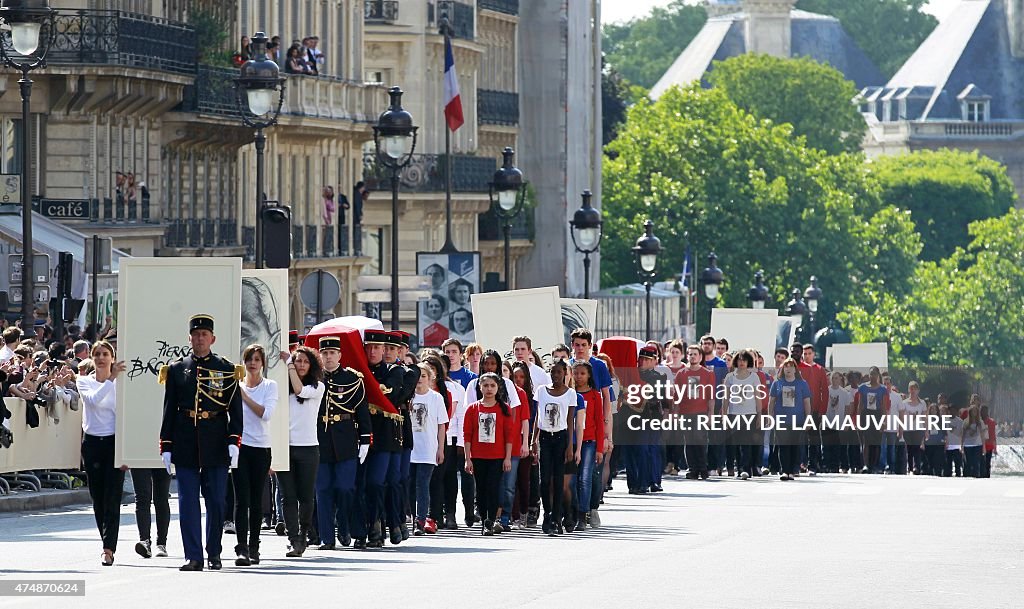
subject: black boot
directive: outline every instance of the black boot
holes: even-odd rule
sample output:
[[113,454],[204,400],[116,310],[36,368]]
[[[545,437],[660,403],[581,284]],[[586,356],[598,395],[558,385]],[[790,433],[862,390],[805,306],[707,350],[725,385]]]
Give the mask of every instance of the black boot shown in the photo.
[[203,561],[189,560],[183,565],[178,569],[181,571],[203,571]]
[[236,556],[235,563],[236,566],[251,566],[251,560],[249,554],[248,547],[243,545],[239,545],[235,547]]

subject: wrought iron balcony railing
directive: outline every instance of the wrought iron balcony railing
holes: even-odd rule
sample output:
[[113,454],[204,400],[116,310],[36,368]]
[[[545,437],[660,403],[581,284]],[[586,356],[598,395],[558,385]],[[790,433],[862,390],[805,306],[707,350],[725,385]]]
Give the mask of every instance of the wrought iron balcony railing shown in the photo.
[[477,112],[480,123],[502,125],[517,125],[519,121],[519,99],[517,93],[482,89],[477,89]]
[[[400,175],[400,189],[409,192],[445,192],[445,185],[447,156],[442,154],[415,154],[410,165],[404,169]],[[453,155],[453,192],[488,192],[490,182],[497,167],[497,161],[492,158],[463,155]],[[364,155],[363,172],[363,179],[372,190],[390,190],[390,174],[389,170],[377,164],[375,154],[368,153]]]
[[438,25],[442,17],[447,17],[452,28],[454,37],[472,41],[475,37],[475,12],[472,6],[453,0],[437,0],[436,7],[432,4],[428,4],[428,19],[432,25]]
[[225,68],[206,65],[199,65],[197,69],[194,84],[186,87],[182,102],[178,108],[179,111],[234,117],[239,117],[233,83],[239,74],[237,69]]
[[47,62],[52,65],[77,64],[116,65],[194,75],[198,57],[196,32],[192,26],[150,16],[118,11],[96,10],[63,11],[56,16],[54,41],[47,55]]
[[[504,239],[504,222],[492,209],[478,216],[478,232],[480,241],[496,241]],[[511,239],[519,239],[534,240],[534,210],[530,208],[525,208],[513,219],[510,233]]]
[[511,15],[518,15],[519,11],[519,0],[478,0],[477,4],[480,9],[487,9]]
[[399,2],[396,0],[364,0],[364,22],[369,24],[380,23],[384,23],[389,24],[397,21],[399,14]]

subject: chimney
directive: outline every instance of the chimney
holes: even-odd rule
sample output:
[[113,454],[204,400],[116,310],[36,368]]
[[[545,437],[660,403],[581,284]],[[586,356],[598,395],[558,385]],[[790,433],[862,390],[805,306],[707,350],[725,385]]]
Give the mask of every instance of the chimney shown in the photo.
[[1009,37],[1012,55],[1018,59],[1024,59],[1024,0],[1003,0],[1005,8],[1009,33]]
[[747,14],[746,39],[746,48],[748,52],[764,53],[774,56],[787,58],[791,56],[791,12],[797,0],[742,0],[743,11]]

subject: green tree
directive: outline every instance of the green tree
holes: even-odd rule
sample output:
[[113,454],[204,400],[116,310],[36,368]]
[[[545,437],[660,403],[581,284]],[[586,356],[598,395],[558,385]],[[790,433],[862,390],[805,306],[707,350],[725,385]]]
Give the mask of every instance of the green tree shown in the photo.
[[921,10],[929,0],[799,0],[795,8],[811,12],[834,16],[838,18],[843,27],[886,77],[891,77],[916,50],[937,24],[937,19]]
[[854,83],[846,80],[838,70],[809,58],[779,58],[763,54],[745,54],[715,63],[707,78],[711,85],[722,89],[731,100],[741,108],[760,118],[793,125],[795,134],[805,136],[809,145],[833,154],[858,151],[866,131],[866,124],[858,109],[852,102],[857,93]]
[[881,197],[884,202],[910,211],[923,242],[922,259],[935,261],[950,256],[957,247],[966,247],[970,241],[968,226],[971,222],[1004,215],[1014,204],[1017,195],[1004,165],[977,153],[945,149],[937,151],[921,151],[899,156],[882,157],[872,162],[872,172],[881,186]]
[[602,79],[602,144],[606,145],[614,139],[619,127],[624,120],[629,103],[628,84],[615,69],[603,62]]
[[227,50],[227,45],[229,28],[227,24],[223,22],[211,11],[202,8],[189,13],[189,24],[195,28],[196,34],[196,42],[199,54],[198,61],[204,64],[231,66],[230,54]]
[[602,45],[608,61],[627,81],[647,89],[652,87],[702,28],[707,17],[703,7],[687,5],[685,0],[675,0],[664,8],[654,8],[648,16],[631,20],[622,24],[609,24],[602,27]]
[[643,100],[632,106],[616,140],[609,144],[604,169],[603,203],[606,214],[606,241],[602,248],[602,269],[605,286],[635,281],[635,269],[630,250],[646,218],[651,218],[664,248],[659,264],[662,276],[669,277],[681,271],[686,241],[690,241],[699,267],[708,251],[715,249],[726,278],[720,303],[726,306],[747,306],[746,292],[755,271],[762,268],[773,295],[769,306],[783,306],[792,287],[805,287],[810,276],[817,275],[826,297],[825,315],[835,307],[861,302],[882,291],[900,294],[914,268],[920,247],[909,216],[881,203],[860,155],[829,155],[807,146],[803,137],[794,136],[791,126],[757,119],[731,102],[721,89],[702,89],[696,84],[686,89],[672,88],[656,102]]
[[946,259],[921,264],[909,285],[910,297],[903,298],[883,293],[870,305],[851,307],[839,315],[850,330],[856,342],[888,341],[895,362],[913,361],[941,365],[956,365],[978,367],[1019,367],[1024,364],[1024,252],[1020,246],[1024,241],[1024,211],[1013,209],[1003,216],[974,222],[969,226],[970,244],[965,248],[958,248]]

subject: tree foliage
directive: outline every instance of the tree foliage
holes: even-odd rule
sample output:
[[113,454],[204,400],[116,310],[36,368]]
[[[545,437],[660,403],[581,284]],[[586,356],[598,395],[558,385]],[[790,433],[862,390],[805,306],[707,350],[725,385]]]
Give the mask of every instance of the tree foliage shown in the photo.
[[809,58],[779,58],[764,54],[749,53],[715,63],[707,78],[711,85],[722,89],[733,102],[756,117],[793,125],[795,134],[805,136],[809,145],[833,154],[858,151],[866,131],[866,123],[852,100],[858,94],[855,85],[844,77],[838,70]]
[[1014,186],[1002,164],[976,153],[945,149],[937,151],[920,151],[905,155],[879,158],[873,164],[872,170],[882,188],[882,201],[910,211],[923,242],[922,259],[936,261],[952,254],[958,247],[965,248],[970,241],[967,225],[977,220],[1001,216],[1013,207],[1016,197]]
[[680,272],[687,240],[700,261],[714,248],[726,277],[720,302],[725,306],[747,306],[746,292],[756,270],[763,269],[772,294],[770,306],[783,306],[792,287],[805,287],[810,276],[817,275],[827,301],[823,314],[829,314],[833,306],[862,302],[875,292],[900,294],[914,268],[920,245],[908,215],[882,203],[860,155],[830,155],[807,146],[803,137],[795,136],[790,125],[762,121],[733,104],[721,89],[706,90],[694,85],[686,89],[672,88],[656,102],[644,100],[632,106],[617,139],[609,145],[604,168],[603,204],[606,211],[606,241],[602,248],[602,269],[606,286],[635,281],[635,269],[630,250],[646,218],[651,218],[664,249],[659,264],[664,277]]
[[916,50],[937,24],[937,19],[921,10],[929,0],[799,0],[795,8],[838,18],[843,27],[886,77],[891,77]]
[[675,0],[664,8],[654,8],[648,16],[631,20],[625,23],[605,25],[602,29],[603,40],[602,45],[608,61],[625,79],[646,89],[650,89],[660,78],[701,29],[706,21],[706,12],[702,7],[689,5],[683,0]]
[[852,306],[840,315],[857,342],[888,341],[896,361],[922,361],[937,364],[982,367],[1019,367],[1024,364],[1024,219],[1024,211],[1013,209],[1003,216],[974,222],[968,227],[971,240],[967,248],[957,248],[949,257],[939,261],[923,263],[913,277],[906,298],[883,293],[869,306]]

